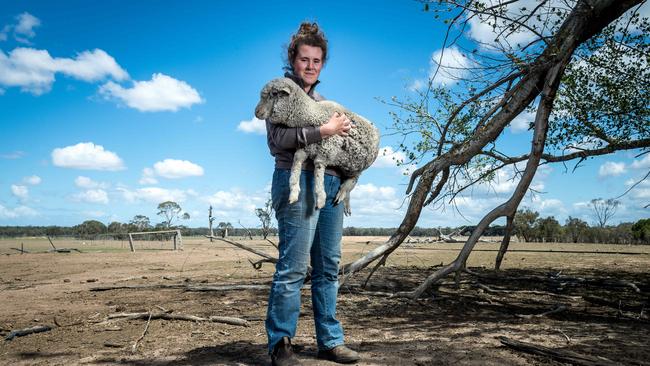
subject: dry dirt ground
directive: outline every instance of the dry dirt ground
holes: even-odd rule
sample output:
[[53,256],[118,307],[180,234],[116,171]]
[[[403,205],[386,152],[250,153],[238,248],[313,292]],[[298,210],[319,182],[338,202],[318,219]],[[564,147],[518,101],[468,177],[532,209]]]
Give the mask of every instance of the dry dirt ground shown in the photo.
[[[628,365],[650,365],[650,326],[647,312],[650,283],[650,247],[572,244],[535,244],[513,243],[500,272],[492,271],[497,243],[480,243],[467,263],[474,274],[463,273],[457,286],[451,277],[420,299],[412,300],[378,294],[412,290],[441,263],[448,263],[455,257],[460,244],[405,244],[394,253],[361,290],[369,268],[341,286],[338,313],[346,332],[346,342],[364,357],[360,365],[557,365],[564,364],[547,356],[532,355],[503,346],[497,337],[502,336],[559,350],[567,350]],[[57,247],[77,247],[83,253],[47,253],[50,244],[43,238],[0,240],[0,334],[37,325],[51,325],[51,331],[0,341],[0,365],[268,365],[264,321],[268,289],[192,292],[190,286],[237,284],[269,284],[273,267],[267,263],[258,271],[247,261],[257,257],[227,244],[199,238],[185,238],[183,251],[169,251],[170,243],[138,243],[135,254],[128,251],[124,242],[99,241],[87,242],[54,240]],[[239,317],[248,320],[248,327],[209,322],[153,319],[134,353],[131,347],[142,335],[148,320],[105,319],[111,314],[123,312],[162,312],[161,308],[174,314]],[[317,359],[309,290],[303,290],[303,310],[294,342],[305,365],[334,365]],[[385,238],[349,237],[344,239],[344,263],[380,245]],[[272,254],[276,250],[265,241],[238,240]],[[144,287],[91,291],[94,287],[144,285]],[[22,254],[10,248],[22,245],[30,254]],[[538,316],[555,308],[557,312]]]

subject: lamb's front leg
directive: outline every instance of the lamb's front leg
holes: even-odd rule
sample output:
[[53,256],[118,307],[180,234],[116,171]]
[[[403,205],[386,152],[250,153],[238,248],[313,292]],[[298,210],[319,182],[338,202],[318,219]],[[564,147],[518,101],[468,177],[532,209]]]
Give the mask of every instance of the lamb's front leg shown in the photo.
[[342,201],[344,205],[344,212],[346,216],[351,216],[350,199],[350,192],[355,186],[358,180],[359,176],[355,176],[346,179],[340,186],[339,190],[334,201],[335,204]]
[[292,204],[298,201],[300,190],[300,179],[302,168],[303,163],[307,158],[307,154],[304,149],[298,149],[294,154],[293,164],[291,169],[291,173],[289,181],[290,187],[289,203]]
[[325,206],[326,197],[326,193],[324,187],[324,180],[325,164],[323,156],[317,156],[314,160],[314,188],[316,195],[316,208],[319,209]]

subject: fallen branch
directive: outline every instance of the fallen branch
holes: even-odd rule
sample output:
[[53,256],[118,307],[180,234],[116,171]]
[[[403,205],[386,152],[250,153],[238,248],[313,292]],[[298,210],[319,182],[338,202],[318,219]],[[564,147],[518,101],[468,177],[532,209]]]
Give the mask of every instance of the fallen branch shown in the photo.
[[202,286],[197,286],[189,285],[186,287],[186,291],[202,292],[215,291],[221,291],[242,290],[266,290],[270,289],[270,285],[224,285]]
[[14,339],[16,337],[20,337],[25,336],[31,334],[44,332],[49,331],[53,328],[47,325],[38,325],[40,326],[36,326],[28,328],[18,330],[14,330],[9,333],[5,338],[6,341],[10,341]]
[[153,320],[157,319],[168,320],[177,320],[199,322],[209,322],[222,323],[240,326],[249,326],[248,321],[240,318],[219,316],[211,316],[207,318],[192,315],[182,314],[176,314],[165,312],[154,313],[152,312],[143,312],[139,313],[123,313],[109,314],[104,321],[115,319],[124,319],[128,320],[143,319],[149,319]]
[[262,251],[255,249],[243,244],[216,236],[205,235],[206,238],[219,240],[227,243],[255,254],[262,257],[266,259],[272,263],[277,263],[278,259]]
[[577,300],[581,298],[580,296],[573,296],[558,294],[551,292],[542,291],[534,290],[513,290],[495,289],[486,285],[479,283],[475,283],[475,286],[489,293],[500,294],[527,294],[558,297],[569,300]]
[[15,250],[21,252],[21,254],[24,253],[30,253],[29,251],[22,249],[18,248],[14,248],[12,247],[9,249]]
[[148,330],[152,317],[152,313],[150,312],[143,332],[141,336],[136,340],[132,346],[131,352],[134,353],[135,353],[140,342],[145,336]]
[[125,285],[105,286],[93,287],[89,289],[89,291],[96,292],[125,289],[183,289],[186,291],[221,291],[244,290],[264,290],[269,289],[269,285],[249,284],[222,285],[218,284],[200,286],[188,284],[144,284],[140,285]]
[[549,357],[556,360],[582,366],[611,366],[618,365],[620,364],[603,357],[596,357],[577,353],[569,350],[553,349],[546,347],[529,343],[518,341],[502,336],[498,337],[498,338],[502,344],[510,348],[527,353]]
[[641,291],[636,284],[629,281],[609,278],[584,278],[559,275],[543,276],[536,276],[532,275],[526,276],[520,276],[512,277],[503,275],[485,274],[477,273],[466,268],[462,271],[471,275],[481,278],[497,280],[503,280],[505,279],[519,281],[524,281],[550,283],[555,284],[559,282],[581,284],[608,287],[629,287],[639,294]]
[[591,295],[583,295],[582,298],[586,301],[590,303],[608,307],[622,311],[640,311],[644,309],[645,304],[639,304],[635,305],[629,304],[625,304],[620,300],[616,301],[604,298]]

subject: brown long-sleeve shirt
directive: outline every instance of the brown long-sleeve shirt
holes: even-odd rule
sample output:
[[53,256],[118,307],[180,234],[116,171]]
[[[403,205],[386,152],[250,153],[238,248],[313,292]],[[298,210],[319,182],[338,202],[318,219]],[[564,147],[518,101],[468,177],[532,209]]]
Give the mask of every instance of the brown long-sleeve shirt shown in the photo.
[[[295,128],[270,123],[267,119],[266,123],[267,135],[267,141],[271,155],[275,157],[275,167],[282,169],[291,169],[295,151],[313,143],[320,142],[322,139],[320,132],[320,126],[297,127]],[[314,90],[318,82],[313,85],[308,94],[313,99],[317,101],[325,100],[322,96]],[[302,170],[314,171],[314,165],[312,159],[307,159],[303,165]],[[302,87],[303,81],[295,75],[287,73],[285,76],[291,79]],[[334,168],[327,167],[325,173],[336,176],[340,176],[340,173]]]

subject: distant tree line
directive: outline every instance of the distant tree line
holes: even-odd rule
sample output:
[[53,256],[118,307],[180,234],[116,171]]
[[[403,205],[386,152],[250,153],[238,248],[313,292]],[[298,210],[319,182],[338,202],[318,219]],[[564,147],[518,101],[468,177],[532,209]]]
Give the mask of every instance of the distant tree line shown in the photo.
[[650,244],[650,219],[642,219],[635,223],[621,223],[617,225],[607,225],[601,220],[597,220],[596,225],[591,227],[586,221],[569,216],[563,226],[552,216],[540,217],[538,212],[529,209],[517,210],[514,220],[514,233],[520,241],[533,242],[554,242],[587,243],[635,244]]
[[[642,219],[635,223],[622,223],[615,226],[609,225],[598,219],[593,227],[581,219],[569,217],[562,226],[553,216],[541,217],[538,212],[529,209],[517,210],[514,220],[513,234],[517,236],[519,241],[534,242],[604,243],[619,244],[650,244],[650,219]],[[164,216],[166,208],[173,213],[165,217],[165,221],[155,225],[151,225],[150,219],[143,215],[136,215],[128,223],[112,222],[107,225],[97,220],[88,220],[74,226],[0,226],[0,237],[17,237],[42,236],[59,237],[63,236],[89,240],[101,237],[124,241],[130,232],[142,232],[177,229],[185,236],[202,236],[211,234],[208,227],[191,228],[180,225],[172,225],[173,220],[186,219],[189,215],[181,213],[180,207],[172,202],[165,202],[159,205],[159,215]],[[220,236],[253,237],[277,236],[277,229],[270,224],[271,209],[257,212],[263,225],[259,228],[234,227],[230,222],[220,222],[217,228]],[[445,234],[468,235],[474,230],[475,226],[425,228],[416,226],[409,235],[416,237],[438,237],[440,232]],[[396,228],[356,227],[347,227],[342,230],[344,236],[389,236],[395,232]],[[504,236],[506,226],[494,225],[489,227],[484,231],[483,236]]]

